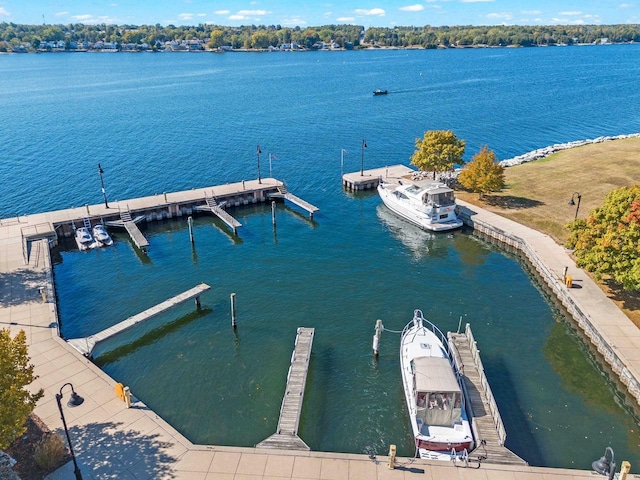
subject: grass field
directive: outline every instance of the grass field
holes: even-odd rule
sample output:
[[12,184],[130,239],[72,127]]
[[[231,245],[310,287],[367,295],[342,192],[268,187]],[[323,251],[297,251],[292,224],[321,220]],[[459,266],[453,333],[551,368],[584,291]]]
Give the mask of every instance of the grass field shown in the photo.
[[[505,169],[506,187],[501,191],[478,199],[478,195],[462,191],[456,192],[456,197],[548,234],[560,244],[565,243],[569,233],[565,226],[575,218],[577,208],[568,204],[574,193],[582,195],[577,217],[585,218],[592,209],[601,205],[605,197],[611,190],[640,183],[640,138],[630,138],[583,146],[559,152],[546,158]],[[600,282],[601,287],[640,328],[640,294],[621,291],[606,282]],[[577,194],[574,198],[577,204]]]

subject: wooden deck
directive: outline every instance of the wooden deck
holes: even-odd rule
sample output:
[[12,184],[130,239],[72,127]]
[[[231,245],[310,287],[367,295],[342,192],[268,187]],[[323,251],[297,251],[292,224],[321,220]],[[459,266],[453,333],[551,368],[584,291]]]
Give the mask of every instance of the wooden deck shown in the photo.
[[410,175],[414,170],[403,165],[395,165],[386,167],[368,170],[364,170],[361,176],[360,171],[352,173],[347,173],[342,176],[343,187],[349,190],[355,191],[375,189],[379,184],[381,179],[387,182],[393,182],[397,183],[399,179],[406,175]]
[[482,457],[482,463],[517,465],[527,465],[527,462],[505,447],[506,432],[496,403],[485,375],[481,360],[469,325],[467,325],[464,333],[448,333],[450,343],[460,370],[463,374],[466,391],[472,411],[472,425],[476,442],[476,448],[470,456],[471,458]]
[[314,213],[318,212],[319,208],[300,198],[288,191],[284,184],[277,187],[277,192],[269,194],[269,198],[280,198],[288,200],[292,203],[305,210],[309,213],[311,219],[313,217]]
[[196,304],[199,305],[199,296],[204,292],[212,288],[208,285],[203,283],[195,287],[125,320],[102,331],[90,336],[81,338],[69,339],[68,343],[85,356],[91,356],[92,351],[98,343],[116,335],[130,328],[139,323],[156,316],[171,308],[194,298],[196,298]]
[[208,211],[210,212],[219,218],[228,226],[233,230],[234,234],[237,234],[237,229],[243,226],[241,223],[231,215],[227,212],[224,209],[225,202],[218,204],[214,197],[205,197],[206,205],[203,205],[194,207],[194,210],[201,211]]
[[310,450],[306,443],[297,435],[303,402],[311,351],[315,330],[311,328],[298,327],[294,350],[287,378],[287,384],[280,411],[277,432],[255,446],[259,448],[269,448],[293,450]]

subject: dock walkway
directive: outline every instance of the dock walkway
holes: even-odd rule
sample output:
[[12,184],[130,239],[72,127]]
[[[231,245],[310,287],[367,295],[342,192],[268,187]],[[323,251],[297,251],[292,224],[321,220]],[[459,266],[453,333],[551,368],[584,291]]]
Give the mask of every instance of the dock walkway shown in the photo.
[[312,219],[315,212],[319,212],[319,208],[300,198],[293,194],[287,190],[286,186],[281,185],[277,187],[277,192],[269,194],[269,198],[282,198],[288,200],[292,203],[307,211]]
[[273,448],[287,450],[310,450],[309,446],[297,435],[302,408],[310,358],[315,329],[300,327],[297,331],[294,350],[287,378],[287,383],[281,409],[276,433],[255,446],[259,448]]
[[208,285],[203,283],[195,287],[127,319],[119,323],[90,336],[81,338],[69,339],[68,343],[85,356],[91,356],[93,350],[97,344],[122,332],[130,328],[139,323],[156,316],[171,308],[194,298],[196,299],[196,303],[199,307],[199,296],[204,292],[212,288]]
[[215,198],[206,196],[205,200],[207,205],[198,206],[194,207],[194,210],[201,211],[208,211],[210,212],[219,218],[228,226],[233,230],[234,234],[237,234],[237,229],[243,226],[242,224],[225,210],[224,209],[224,203],[218,204]]
[[527,462],[505,447],[506,432],[496,403],[486,377],[480,356],[469,325],[468,323],[464,333],[448,333],[449,338],[459,370],[463,375],[466,392],[472,412],[472,426],[474,433],[476,445],[476,449],[470,457],[483,456],[482,462],[496,464],[519,465],[527,465]]

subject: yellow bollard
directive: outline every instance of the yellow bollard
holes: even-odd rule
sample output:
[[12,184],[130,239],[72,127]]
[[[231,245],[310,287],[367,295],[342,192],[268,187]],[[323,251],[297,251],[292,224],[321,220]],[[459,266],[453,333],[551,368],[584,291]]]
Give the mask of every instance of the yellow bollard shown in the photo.
[[131,398],[130,389],[128,386],[123,388],[123,393],[124,397],[123,399],[125,403],[127,408],[130,408],[131,406]]
[[570,275],[566,275],[565,279],[565,283],[568,288],[572,288],[572,276]]
[[621,462],[621,468],[619,477],[619,480],[626,480],[627,476],[630,472],[631,466],[630,462],[626,461]]
[[389,450],[389,469],[394,469],[395,467],[396,453],[396,445],[392,444],[391,443]]

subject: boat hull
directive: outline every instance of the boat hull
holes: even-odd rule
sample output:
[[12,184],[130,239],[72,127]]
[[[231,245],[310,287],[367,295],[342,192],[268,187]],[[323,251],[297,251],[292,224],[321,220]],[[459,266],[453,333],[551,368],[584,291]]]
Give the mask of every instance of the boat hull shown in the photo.
[[440,442],[423,439],[419,437],[415,437],[415,444],[418,449],[421,449],[434,452],[449,453],[453,450],[457,453],[465,450],[470,451],[473,443],[471,440],[462,442]]
[[[381,185],[377,187],[379,195],[386,207],[399,216],[423,229],[435,232],[440,232],[453,230],[462,227],[463,223],[460,219],[456,218],[445,222],[433,222],[430,217],[423,213],[410,208],[395,200],[389,190]],[[454,206],[448,208],[454,209]]]

